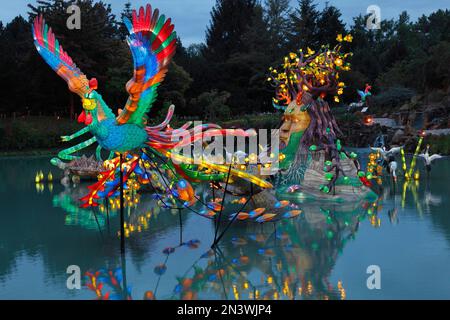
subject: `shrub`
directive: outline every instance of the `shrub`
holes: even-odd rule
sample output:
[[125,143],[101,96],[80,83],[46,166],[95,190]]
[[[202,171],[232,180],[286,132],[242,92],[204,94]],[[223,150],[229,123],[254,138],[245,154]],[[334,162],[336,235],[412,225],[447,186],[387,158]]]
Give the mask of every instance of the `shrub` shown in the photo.
[[231,111],[228,105],[226,104],[230,96],[229,92],[224,91],[211,90],[211,91],[202,93],[196,98],[192,100],[191,105],[194,105],[199,108],[202,112],[205,120],[211,121],[215,121],[217,119],[229,119],[231,115]]
[[29,117],[25,118],[19,118],[15,120],[9,119],[3,119],[0,123],[0,151],[18,151],[36,149],[45,149],[58,148],[62,147],[60,136],[65,135],[69,135],[81,129],[81,125],[72,120],[66,119],[56,119],[53,117]]
[[411,100],[415,93],[412,89],[401,87],[394,87],[377,95],[372,98],[372,102],[374,106],[377,111],[390,110],[400,106],[404,103]]
[[429,135],[431,136],[427,136],[425,142],[430,145],[430,152],[432,153],[436,153],[444,155],[450,155],[450,135]]

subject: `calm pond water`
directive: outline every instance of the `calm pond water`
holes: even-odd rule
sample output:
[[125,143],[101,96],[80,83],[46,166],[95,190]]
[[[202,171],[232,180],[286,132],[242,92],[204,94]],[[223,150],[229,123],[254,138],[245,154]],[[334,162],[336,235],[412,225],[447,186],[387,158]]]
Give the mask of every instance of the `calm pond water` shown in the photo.
[[[311,204],[298,204],[304,212],[295,219],[262,225],[238,222],[226,233],[217,252],[208,251],[214,237],[214,222],[188,211],[181,213],[181,229],[178,211],[160,210],[149,194],[144,194],[137,208],[127,211],[127,221],[135,226],[126,240],[126,256],[121,260],[118,232],[119,220],[117,213],[110,212],[109,217],[104,212],[79,209],[73,199],[79,198],[86,190],[81,188],[65,190],[59,183],[58,173],[49,163],[49,158],[0,158],[0,199],[1,203],[0,242],[0,299],[96,299],[96,294],[85,285],[91,282],[83,276],[81,289],[69,290],[66,285],[68,265],[78,265],[83,275],[87,272],[98,273],[98,281],[104,282],[102,294],[109,292],[111,298],[123,297],[123,279],[129,288],[132,299],[142,299],[148,290],[158,299],[264,299],[450,299],[450,162],[448,158],[436,162],[428,180],[424,176],[418,184],[403,185],[403,181],[399,181],[396,186],[386,183],[377,203],[359,203],[331,205]],[[366,272],[369,265],[378,265],[381,271],[381,290],[368,290],[366,280],[370,275]],[[44,184],[36,186],[34,176],[38,170],[52,171],[56,177],[53,185]],[[185,244],[180,246],[180,235]]]

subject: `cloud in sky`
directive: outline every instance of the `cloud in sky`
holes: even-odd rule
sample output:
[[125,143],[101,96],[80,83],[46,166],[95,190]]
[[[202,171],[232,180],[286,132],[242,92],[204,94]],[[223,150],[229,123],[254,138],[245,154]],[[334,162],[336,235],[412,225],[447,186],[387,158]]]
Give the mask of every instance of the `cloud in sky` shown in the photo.
[[[161,12],[172,18],[175,24],[177,32],[185,45],[204,41],[206,27],[209,23],[210,17],[210,11],[216,0],[131,0],[133,9],[150,2],[153,7],[159,8]],[[378,5],[381,10],[382,19],[396,18],[404,9],[408,12],[414,21],[423,14],[427,15],[436,10],[450,8],[450,1],[446,0],[402,0],[398,1],[386,0],[328,0],[329,3],[339,8],[342,13],[344,22],[350,25],[352,22],[352,18],[360,14],[365,14],[368,6],[373,5]],[[15,0],[13,1],[1,1],[0,8],[0,20],[4,22],[8,22],[18,15],[27,16],[27,3],[35,4],[37,0]],[[111,3],[114,13],[118,15],[123,8],[127,0],[105,0],[104,2]],[[327,0],[315,0],[319,8],[323,8]],[[293,6],[297,4],[297,0],[291,0]]]

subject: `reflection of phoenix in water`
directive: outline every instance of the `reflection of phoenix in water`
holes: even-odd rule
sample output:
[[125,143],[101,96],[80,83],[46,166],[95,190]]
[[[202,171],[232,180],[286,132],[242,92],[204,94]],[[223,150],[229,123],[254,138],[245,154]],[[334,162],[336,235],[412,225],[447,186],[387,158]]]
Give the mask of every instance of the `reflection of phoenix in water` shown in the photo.
[[257,228],[250,224],[227,236],[223,243],[216,251],[212,250],[201,256],[208,261],[202,264],[200,259],[184,276],[180,277],[172,298],[187,299],[200,299],[207,294],[220,299],[251,300],[274,299],[346,299],[346,292],[341,280],[334,285],[330,283],[329,278],[336,260],[348,240],[353,239],[358,229],[359,221],[366,215],[363,207],[353,208],[346,212],[337,212],[330,208],[317,209],[314,205],[310,208],[305,208],[305,215],[296,220],[283,220],[273,226],[266,224]]

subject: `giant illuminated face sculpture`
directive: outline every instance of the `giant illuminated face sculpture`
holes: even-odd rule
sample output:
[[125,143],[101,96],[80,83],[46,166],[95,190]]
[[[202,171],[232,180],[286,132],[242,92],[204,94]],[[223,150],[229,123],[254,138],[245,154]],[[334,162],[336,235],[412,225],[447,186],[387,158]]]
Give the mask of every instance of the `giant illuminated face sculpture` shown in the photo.
[[287,169],[294,159],[299,147],[302,136],[311,123],[311,118],[306,108],[306,106],[310,100],[310,95],[308,94],[298,101],[297,98],[290,102],[285,111],[282,118],[282,124],[280,128],[280,152],[284,154],[284,158],[280,164],[280,169]]
[[307,111],[302,109],[303,104],[298,105],[296,101],[292,101],[286,109],[282,118],[282,124],[280,128],[280,149],[285,149],[289,144],[292,134],[301,133],[305,131],[308,127],[311,120],[309,115]]

